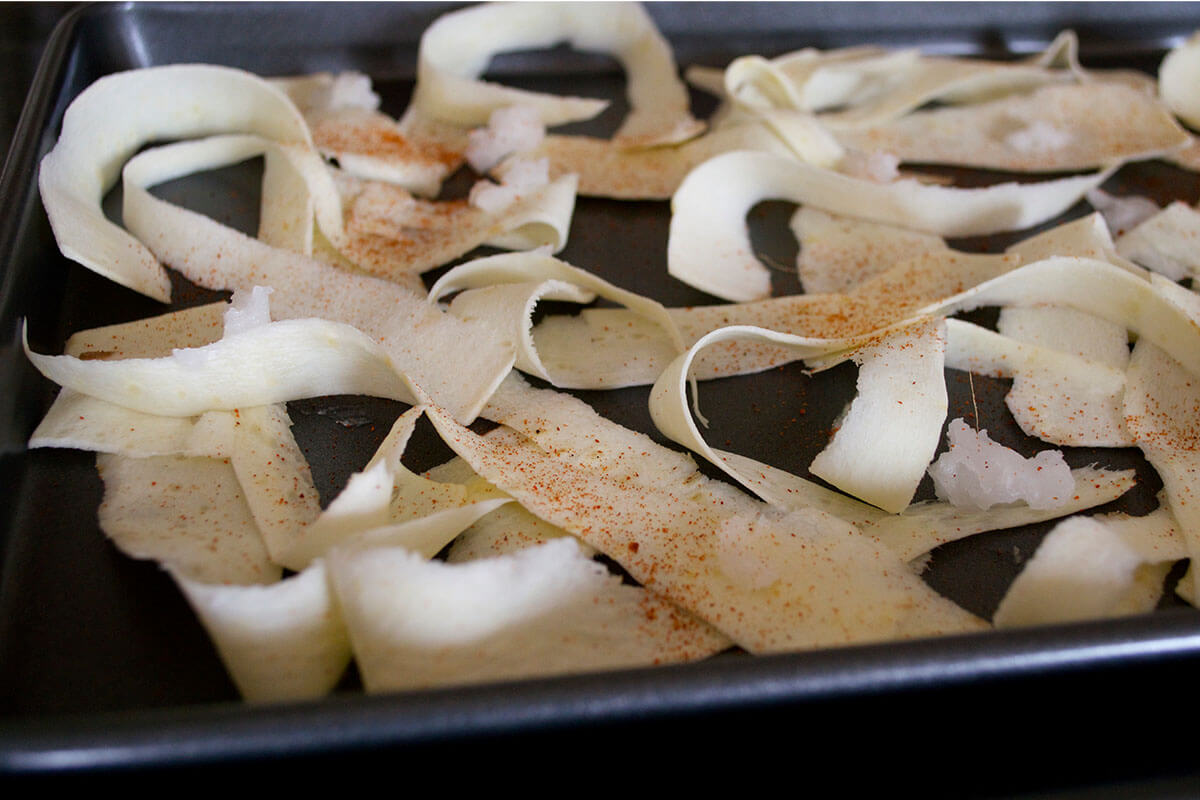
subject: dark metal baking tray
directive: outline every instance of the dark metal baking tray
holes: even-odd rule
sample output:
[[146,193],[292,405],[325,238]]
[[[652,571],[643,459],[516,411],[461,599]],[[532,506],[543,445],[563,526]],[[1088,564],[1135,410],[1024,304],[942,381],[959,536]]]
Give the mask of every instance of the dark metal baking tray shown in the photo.
[[[173,62],[221,63],[272,75],[355,68],[375,77],[387,111],[398,115],[408,101],[420,33],[447,5],[124,4],[84,7],[64,19],[47,47],[3,174],[0,394],[0,478],[5,494],[0,536],[0,771],[32,775],[105,768],[158,768],[278,762],[314,764],[395,756],[498,756],[526,748],[650,747],[666,739],[704,751],[721,741],[724,754],[804,751],[820,762],[847,745],[872,750],[873,764],[908,765],[927,744],[913,730],[940,738],[934,750],[966,767],[988,763],[1007,741],[995,722],[1024,714],[1057,720],[1024,732],[1018,761],[963,792],[1001,786],[1054,751],[1056,771],[1085,780],[1124,776],[1149,765],[1176,773],[1194,764],[1167,731],[1200,660],[1200,618],[1192,609],[1169,609],[1135,619],[761,658],[731,653],[700,664],[374,697],[360,696],[352,674],[337,693],[317,703],[243,706],[198,624],[164,572],[112,549],[94,522],[101,491],[90,453],[26,450],[25,443],[56,391],[23,359],[18,321],[28,318],[33,348],[56,353],[73,330],[162,313],[158,304],[115,286],[59,256],[36,192],[36,164],[54,143],[66,104],[96,78],[117,70]],[[1200,24],[1200,7],[1193,4],[849,4],[654,4],[649,9],[673,44],[680,64],[723,65],[737,55],[867,43],[920,46],[932,52],[1007,57],[1029,53],[1069,26],[1079,32],[1087,64],[1153,69],[1164,50]],[[715,382],[701,392],[713,420],[729,407],[738,421],[709,434],[801,473],[854,386],[850,367],[810,379],[791,366],[759,376]],[[581,200],[564,259],[675,306],[713,301],[665,276],[667,205]],[[358,398],[331,398],[290,405],[298,437],[309,452],[324,500],[368,456],[401,406]],[[986,616],[1049,525],[988,535],[938,550],[928,577],[936,588]],[[610,131],[620,118],[620,75],[612,60],[561,49],[497,58],[492,74],[519,85],[612,97],[618,101],[589,131]],[[253,231],[258,168],[254,163],[160,188],[162,195]],[[950,375],[952,415],[976,416],[995,438],[1026,450],[1031,444],[1005,418],[1002,382],[975,378],[976,412],[963,374]],[[1200,185],[1194,175],[1154,164],[1119,175],[1121,189],[1197,201]],[[791,206],[766,203],[751,214],[757,245],[779,262],[788,263],[796,246],[782,230]],[[621,424],[651,432],[644,389],[579,394]],[[1135,452],[1107,451],[1103,463],[1140,468],[1143,487],[1122,506],[1140,512],[1151,506],[1157,481]],[[1130,742],[1101,724],[1132,712],[1156,733]],[[1055,746],[1062,737],[1093,746],[1092,757],[1074,763]],[[218,297],[178,281],[175,305],[194,305]],[[956,243],[978,249],[996,249],[1022,235]],[[443,452],[428,435],[418,456],[429,467]],[[780,273],[776,290],[797,291],[794,277]],[[1092,452],[1074,452],[1073,466],[1097,460]],[[697,110],[711,110],[711,101],[696,93]]]

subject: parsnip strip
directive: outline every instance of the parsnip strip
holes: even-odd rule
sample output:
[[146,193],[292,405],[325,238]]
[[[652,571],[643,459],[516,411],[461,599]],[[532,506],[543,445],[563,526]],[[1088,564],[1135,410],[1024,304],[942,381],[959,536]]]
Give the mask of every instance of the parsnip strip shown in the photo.
[[849,494],[888,511],[898,512],[908,505],[937,447],[947,406],[943,369],[944,333],[938,320],[923,320],[869,338],[865,342],[811,340],[748,327],[723,328],[704,337],[666,369],[651,391],[650,413],[659,430],[673,440],[697,452],[769,502],[778,501],[761,493],[759,482],[736,469],[723,452],[707,447],[686,406],[686,385],[689,365],[695,353],[712,343],[731,338],[753,339],[794,348],[798,357],[806,358],[854,348],[852,358],[860,364],[857,396],[831,442],[815,459],[809,470]]
[[176,349],[193,348],[210,344],[221,338],[224,332],[224,316],[230,305],[224,300],[195,307],[174,311],[139,320],[77,331],[69,337],[64,347],[64,354],[91,360],[105,360],[161,357]]
[[[836,131],[880,124],[897,118],[935,99],[947,103],[977,102],[1010,93],[1029,90],[1048,83],[1075,79],[1072,72],[1047,68],[1064,48],[1062,36],[1039,58],[1025,64],[1017,64],[921,56],[917,50],[886,51],[875,48],[850,48],[825,52],[810,49],[788,54],[770,61],[754,55],[732,61],[725,73],[725,92],[744,106],[757,108],[780,107],[819,113],[821,123]],[[841,111],[827,110],[845,106]]]
[[565,41],[582,50],[608,52],[625,67],[630,111],[613,141],[626,148],[678,143],[701,133],[704,125],[690,116],[688,95],[677,74],[672,52],[641,5],[629,4],[595,4],[555,3],[530,6],[515,4],[486,5],[448,14],[438,19],[422,36],[418,59],[418,79],[412,106],[421,114],[463,126],[483,125],[494,109],[511,105],[535,106],[548,126],[594,117],[608,104],[604,101],[547,95],[514,89],[478,80],[495,54],[506,51],[549,47]]
[[[1044,259],[1045,254],[1062,253],[1104,260],[1118,268],[1140,275],[1144,271],[1117,255],[1100,215],[1095,214],[1044,232],[1012,246],[1006,255],[967,254],[941,247],[930,251],[925,257],[901,261],[861,283],[848,295],[798,295],[742,304],[666,309],[688,346],[716,328],[732,325],[750,325],[813,338],[842,338],[863,334],[911,316],[930,302],[950,297],[1019,267]],[[533,329],[533,341],[541,363],[557,384],[590,388],[652,383],[677,353],[660,326],[626,309],[590,308],[575,316],[549,315]],[[730,340],[706,349],[694,360],[690,375],[699,379],[760,371],[795,359],[784,347]],[[1125,321],[1109,322],[1090,315],[1086,330],[1093,330],[1115,350],[1124,350]],[[846,219],[842,221],[847,231],[874,229],[886,239],[899,229]],[[1057,302],[1047,293],[1035,293],[1021,302]],[[923,239],[931,246],[941,239]],[[830,248],[837,250],[837,233]],[[577,375],[567,384],[566,375]]]
[[1197,245],[1200,240],[1200,213],[1183,202],[1174,202],[1152,217],[1118,238],[1116,245],[1118,250],[1124,257],[1173,280],[1200,275],[1200,258],[1197,254]]
[[1125,370],[1129,359],[1128,335],[1124,326],[1069,308],[1039,306],[1035,307],[1009,307],[1002,309],[997,322],[997,332],[1016,341],[1056,350],[1118,370]]
[[1134,470],[1115,471],[1086,466],[1071,471],[1076,485],[1063,504],[1051,509],[1033,509],[1023,503],[993,507],[984,511],[967,508],[958,508],[947,503],[929,502],[914,504],[899,515],[877,515],[874,519],[861,525],[865,534],[876,537],[903,559],[910,562],[941,545],[979,533],[1033,524],[1086,510],[1113,501],[1133,487],[1136,481]]
[[168,416],[191,416],[210,410],[230,410],[310,397],[340,394],[364,394],[416,403],[423,393],[396,369],[388,355],[371,339],[350,326],[318,319],[278,321],[198,348],[177,351],[172,356],[156,359],[128,359],[116,361],[86,361],[67,356],[46,356],[25,350],[32,363],[47,377],[61,385],[144,413]]
[[790,221],[790,226],[800,245],[798,261],[799,276],[805,292],[810,294],[847,291],[899,261],[948,249],[945,241],[940,237],[903,228],[833,214],[812,206],[801,206]]
[[1160,493],[1158,508],[1147,514],[1137,517],[1121,513],[1116,513],[1098,516],[1108,529],[1122,538],[1129,547],[1139,554],[1144,563],[1163,563],[1172,564],[1181,559],[1188,558],[1188,546],[1170,509],[1164,494]]
[[1184,42],[1170,51],[1160,64],[1158,75],[1159,92],[1163,100],[1177,116],[1194,129],[1200,129],[1200,93],[1196,88],[1196,80],[1200,73],[1200,33],[1195,33]]
[[224,586],[198,581],[173,571],[172,575],[210,635],[227,670],[243,697],[250,702],[264,702],[309,699],[324,696],[337,684],[351,657],[349,638],[329,585],[325,564],[318,562],[302,573],[268,586]]
[[284,405],[280,404],[240,409],[222,417],[232,424],[232,443],[230,460],[272,560],[276,563],[290,567],[285,556],[321,512],[318,493],[313,481],[310,468],[291,432],[291,421]]
[[703,135],[675,145],[633,150],[620,148],[608,140],[582,136],[549,135],[532,156],[550,158],[552,177],[574,173],[579,175],[579,195],[630,200],[667,200],[673,195],[689,172],[703,162],[725,152],[751,150],[796,157],[825,166],[833,166],[822,147],[829,145],[797,125],[767,124],[767,119],[726,124],[712,129]]
[[[421,409],[413,409],[401,415],[370,464],[330,506],[323,521],[353,522],[352,517],[359,517],[355,538],[340,541],[357,551],[369,548],[402,546],[430,558],[459,530],[469,525],[476,540],[489,531],[501,536],[511,546],[486,554],[494,557],[569,535],[535,518],[477,475],[460,459],[431,471],[428,478],[420,478],[404,470],[399,459]],[[574,614],[573,626],[585,630],[603,628],[612,648],[629,654],[629,665],[663,659],[665,654],[685,653],[697,658],[728,647],[729,641],[709,626],[642,588],[624,586],[603,591],[603,601],[589,611],[564,602],[553,611]],[[615,625],[608,604],[614,600],[631,615]],[[582,558],[590,558],[595,550],[576,540]],[[396,525],[372,527],[386,518],[410,520]],[[589,658],[579,653],[578,668],[591,668]],[[532,532],[535,538],[519,537],[513,525]],[[385,474],[390,467],[396,469],[394,484]],[[453,529],[445,524],[451,517],[458,520]],[[339,508],[349,498],[352,508]],[[553,641],[539,643],[537,647],[552,646]],[[359,491],[364,478],[368,485]]]
[[980,621],[930,591],[904,564],[844,523],[812,509],[787,515],[751,499],[732,487],[701,477],[690,460],[600,418],[574,399],[536,391],[510,379],[497,393],[487,414],[508,419],[554,449],[548,451],[520,438],[477,437],[434,410],[429,414],[449,444],[482,476],[513,496],[533,513],[589,542],[617,561],[644,585],[702,617],[752,652],[777,651],[897,637],[979,629]]
[[487,484],[468,486],[431,480],[413,474],[404,467],[400,460],[416,422],[424,412],[417,407],[407,411],[398,418],[369,464],[361,471],[351,476],[346,486],[322,514],[303,530],[279,561],[290,568],[299,570],[336,547],[402,546],[431,559],[459,533],[481,517],[512,500]]
[[402,129],[398,121],[378,112],[358,109],[340,109],[306,116],[310,125],[315,146],[328,158],[335,159],[340,168],[359,178],[383,181],[401,186],[417,195],[432,197],[437,195],[444,180],[463,163],[462,149],[420,136],[416,131]]
[[710,655],[728,646],[725,638],[682,613],[666,608],[641,589],[622,585],[620,579],[582,553],[572,539],[560,539],[510,555],[461,564],[432,563],[398,547],[334,553],[329,563],[367,691],[381,691],[581,672],[690,660]]
[[[1100,213],[1062,224],[1010,246],[1003,254],[976,254],[950,250],[943,239],[903,228],[837,215],[809,207],[800,207],[790,223],[800,245],[799,270],[807,292],[844,291],[870,297],[873,303],[897,306],[896,294],[917,294],[911,286],[921,284],[921,294],[961,292],[964,282],[993,276],[1014,267],[1056,256],[1086,257],[1105,261],[1140,275],[1145,272],[1119,254]],[[872,281],[885,281],[886,290],[871,290]],[[898,278],[890,281],[885,277],[893,269]],[[911,287],[896,291],[897,286]]]
[[856,395],[831,441],[810,464],[810,472],[851,495],[888,511],[899,512],[908,506],[937,448],[948,405],[944,374],[946,331],[942,320],[927,319],[881,335],[876,340],[855,350],[852,358],[859,366]]
[[1143,160],[1157,157],[1185,146],[1190,138],[1158,99],[1125,85],[1092,81],[1084,84],[1042,86],[1032,93],[1007,97],[987,103],[914,112],[880,126],[838,131],[838,140],[842,145],[869,152],[878,150],[897,155],[902,162],[951,165],[1022,172],[1063,172],[1102,168],[1115,161]]
[[[809,112],[819,111],[827,107],[852,104],[861,99],[862,94],[870,95],[869,83],[874,78],[911,67],[919,57],[918,51],[910,49],[893,52],[873,47],[851,47],[822,52],[811,47],[769,60],[753,54],[735,59],[724,71],[721,95],[738,100],[740,105],[757,109],[780,107]],[[837,76],[835,71],[846,66],[857,74]]]
[[[1196,480],[1200,472],[1200,428],[1195,410],[1200,406],[1200,380],[1167,352],[1144,341],[1139,341],[1131,357],[1126,395],[1127,424],[1137,444],[1163,481],[1166,500],[1172,514],[1177,521],[1192,559],[1200,557],[1200,485]],[[1190,596],[1198,597],[1196,575],[1194,570],[1191,574],[1192,586]]]
[[[539,253],[501,255],[474,260],[451,270],[430,289],[430,300],[436,301],[453,292],[463,291],[451,304],[451,312],[464,320],[480,320],[493,327],[499,336],[519,343],[516,367],[560,387],[620,386],[597,378],[591,349],[556,355],[556,371],[548,370],[539,354],[531,319],[533,309],[539,299],[554,299],[582,303],[590,302],[598,296],[620,304],[658,328],[660,335],[666,337],[675,353],[685,350],[680,334],[671,317],[661,304],[618,287],[550,256]],[[637,358],[636,354],[626,353],[626,357]]]
[[566,245],[575,201],[576,179],[568,174],[542,187],[519,196],[508,206],[498,211],[484,211],[463,201],[432,202],[414,198],[401,188],[380,183],[360,183],[352,201],[347,203],[346,238],[340,248],[343,255],[369,274],[397,281],[406,275],[416,275],[445,264],[483,244],[510,249],[524,250],[545,247],[556,253]]
[[30,447],[65,447],[134,458],[185,456],[203,460],[217,458],[232,466],[245,500],[273,563],[290,566],[285,555],[293,540],[319,514],[318,493],[312,482],[311,471],[290,432],[290,421],[282,404],[224,412],[212,412],[194,417],[166,417],[134,411],[64,388],[30,440]]
[[30,438],[29,448],[45,447],[79,449],[137,457],[180,455],[228,457],[230,453],[216,447],[209,441],[196,441],[197,417],[167,417],[139,412],[63,388]]
[[995,614],[994,621],[998,628],[1066,622],[1115,616],[1115,610],[1136,585],[1135,577],[1141,558],[1100,521],[1094,518],[1076,517],[1062,522],[1048,534],[1008,591]]
[[235,473],[227,460],[203,458],[163,457],[139,458],[99,454],[96,465],[105,484],[105,495],[99,509],[99,525],[122,552],[135,559],[152,559],[193,579],[213,583],[270,583],[280,578],[280,568],[271,561]]
[[1023,432],[1054,444],[1085,447],[1128,447],[1134,444],[1126,428],[1124,402],[1125,378],[1124,371],[1057,350],[1021,342],[963,321],[947,320],[947,340],[946,366],[977,373],[1014,380],[1005,402]]
[[[565,531],[535,516],[514,502],[497,509],[478,520],[456,537],[445,559],[450,563],[462,563],[495,556],[506,555],[556,539],[572,536]],[[582,551],[590,557],[597,552],[591,546],[576,540]]]
[[1169,294],[1171,285],[1179,292],[1187,292],[1176,285],[1160,280],[1148,281],[1105,262],[1084,258],[1049,258],[1019,268],[966,291],[919,309],[923,314],[948,314],[991,305],[1030,304],[1050,304],[1067,306],[1114,322],[1161,347],[1180,361],[1190,374],[1200,376],[1200,349],[1195,347],[1200,335],[1200,326]]
[[[1142,270],[1116,254],[1101,217],[1097,214],[1050,230],[1012,246],[1006,255],[970,254],[932,246],[941,239],[842,217],[839,229],[882,237],[881,251],[852,245],[835,232],[829,242],[830,253],[842,252],[837,258],[821,256],[825,269],[867,257],[873,252],[888,252],[893,237],[914,235],[913,251],[927,254],[890,264],[885,257],[879,262],[881,271],[852,288],[850,296],[837,294],[788,296],[750,303],[666,309],[689,346],[716,328],[732,325],[750,325],[806,337],[841,338],[863,334],[909,316],[923,305],[1055,253],[1100,259],[1141,275]],[[652,383],[676,354],[659,327],[626,310],[586,308],[579,316],[549,316],[533,329],[534,340],[543,364],[553,375],[579,370],[578,352],[592,352],[589,371],[595,376],[590,388]],[[707,349],[694,360],[690,375],[699,379],[760,371],[792,360],[786,348],[729,341]],[[802,242],[802,254],[812,239]],[[895,253],[909,252],[907,244]]]
[[757,495],[768,497],[777,508],[788,510],[815,508],[858,526],[865,534],[883,543],[904,561],[910,562],[943,544],[980,533],[1032,524],[1085,510],[1113,501],[1131,488],[1135,482],[1134,470],[1112,471],[1089,467],[1072,470],[1076,489],[1062,506],[1054,509],[1033,509],[1022,503],[980,511],[956,507],[941,501],[928,501],[911,505],[899,514],[892,514],[772,466],[733,453],[723,453],[722,458],[741,475],[754,481]]
[[[838,218],[813,210],[823,217],[817,229],[829,231],[828,237],[814,231],[802,241],[802,255],[809,246],[826,247],[822,269],[831,269],[876,254],[893,252],[897,255],[925,252],[927,256],[891,264],[881,255],[880,272],[853,288],[851,296],[834,294],[789,296],[751,303],[666,309],[666,313],[678,328],[684,344],[690,345],[716,328],[732,325],[751,325],[797,335],[820,338],[841,338],[862,334],[901,319],[929,301],[943,298],[1049,254],[1063,254],[1101,259],[1140,275],[1143,270],[1117,255],[1099,214],[1062,225],[1011,246],[1007,255],[978,255],[949,250],[940,238],[846,218]],[[577,315],[548,315],[532,330],[533,346],[546,375],[527,366],[520,367],[559,386],[603,388],[653,383],[678,352],[661,325],[634,311],[608,308],[587,308]],[[703,350],[694,361],[690,374],[697,379],[756,372],[793,360],[786,348],[731,340]],[[1125,352],[1125,326],[1087,316],[1088,324],[1071,332],[1075,338],[1108,342],[1115,352]],[[525,336],[527,312],[536,293],[532,284],[528,291],[509,290],[512,339]],[[473,305],[490,305],[499,292],[479,293]],[[504,278],[498,273],[488,281],[517,280],[517,274]],[[511,256],[515,263],[541,255]],[[1058,308],[1057,313],[1079,316],[1083,313]],[[554,273],[559,278],[574,281],[569,272]],[[889,243],[896,240],[909,241],[895,250]],[[483,286],[484,273],[471,284]]]
[[1029,227],[1058,215],[1107,178],[1110,171],[1034,184],[1002,184],[980,189],[959,189],[923,185],[910,179],[880,185],[765,153],[737,152],[717,156],[690,173],[673,198],[668,255],[669,274],[697,288],[727,300],[746,301],[770,295],[769,273],[753,254],[745,221],[748,210],[763,199],[785,199],[834,212],[946,236],[970,236]]
[[146,143],[223,132],[253,132],[273,141],[294,143],[311,149],[309,132],[298,110],[281,91],[254,75],[235,69],[205,65],[177,65],[136,70],[107,76],[94,83],[74,100],[64,116],[62,133],[54,149],[42,160],[38,184],[57,242],[64,255],[118,283],[166,303],[170,297],[169,280],[156,259],[143,244],[107,220],[100,206],[104,193],[114,184],[125,161]]
[[[173,455],[222,458],[231,465],[273,563],[285,563],[280,557],[292,540],[319,512],[318,496],[307,462],[291,434],[291,423],[283,404],[242,408],[229,412],[211,411],[198,416],[170,417],[133,410],[64,388],[31,441],[31,446],[62,446],[137,457]],[[220,302],[144,320],[80,332],[68,339],[66,353],[113,363],[130,358],[152,358],[169,354],[177,345],[199,347],[218,337],[236,335],[269,324],[268,292],[260,288],[248,293],[236,293],[231,304]]]
[[223,137],[150,150],[131,160],[125,170],[125,223],[164,260],[199,284],[212,288],[248,289],[253,286],[270,286],[274,291],[271,303],[276,318],[318,317],[351,324],[375,340],[414,382],[463,420],[472,420],[490,393],[510,369],[515,356],[511,343],[496,341],[484,327],[464,323],[431,307],[412,293],[386,281],[342,271],[304,256],[264,245],[207,218],[154,198],[144,188],[175,175],[235,162],[270,145],[252,137]]
[[[516,503],[510,503],[487,514],[456,538],[447,555],[447,563],[463,563],[512,554],[562,538],[571,538],[584,557],[591,557],[597,552],[594,548],[563,530],[535,516]],[[648,620],[671,619],[674,623],[672,629],[638,626],[636,631],[630,631],[628,635],[640,640],[652,635],[660,636],[669,648],[671,641],[683,642],[691,639],[694,643],[688,648],[700,652],[705,650],[720,651],[733,644],[715,629],[667,600],[641,587],[623,586],[621,592],[632,602],[637,591],[641,596],[636,603]],[[633,620],[640,620],[641,615],[633,614]],[[607,612],[600,610],[601,617]]]
[[310,128],[314,144],[326,158],[336,159],[341,169],[360,178],[387,181],[424,196],[436,196],[445,177],[463,162],[461,148],[403,131],[398,121],[378,111],[380,99],[372,89],[370,76],[352,72],[332,73],[325,72],[289,78],[270,79],[271,83],[283,90],[299,108]]

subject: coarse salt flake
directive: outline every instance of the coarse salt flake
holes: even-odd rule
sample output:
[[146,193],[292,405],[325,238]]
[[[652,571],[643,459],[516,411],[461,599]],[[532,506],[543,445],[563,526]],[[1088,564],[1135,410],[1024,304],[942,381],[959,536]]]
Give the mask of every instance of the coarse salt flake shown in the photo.
[[475,129],[468,134],[468,144],[465,154],[467,161],[476,172],[485,173],[511,154],[531,151],[542,142],[546,132],[538,111],[535,107],[518,105],[497,109],[491,113],[487,127]]
[[1036,120],[1026,126],[1009,134],[1005,138],[1005,143],[1014,150],[1023,153],[1033,153],[1059,150],[1071,143],[1073,137],[1070,132],[1056,127],[1050,123],[1043,120]]
[[523,195],[528,194],[549,184],[549,160],[544,158],[536,160],[515,159],[507,163],[499,185],[485,179],[476,182],[469,193],[468,200],[471,206],[489,213],[499,212]]
[[255,286],[248,292],[241,290],[235,290],[230,303],[224,314],[224,336],[232,336],[266,324],[270,323],[269,296],[273,290],[269,287]]
[[929,467],[928,472],[933,479],[937,497],[956,506],[984,510],[998,504],[1024,501],[1033,509],[1049,509],[1063,504],[1073,493],[1074,480],[1061,452],[1056,450],[1043,451],[1033,458],[1025,458],[1015,451],[991,440],[985,430],[974,431],[960,418],[950,423],[948,430],[950,449]]

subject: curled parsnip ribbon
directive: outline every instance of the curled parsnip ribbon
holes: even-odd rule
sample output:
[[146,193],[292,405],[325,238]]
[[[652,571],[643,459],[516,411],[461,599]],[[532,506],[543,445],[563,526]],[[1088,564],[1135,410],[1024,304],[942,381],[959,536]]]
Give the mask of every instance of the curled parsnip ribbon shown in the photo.
[[[922,319],[858,339],[828,340],[810,339],[747,326],[719,329],[703,337],[665,369],[651,392],[650,411],[654,422],[666,436],[700,454],[766,501],[789,508],[793,500],[776,496],[756,474],[747,473],[734,455],[711,448],[705,441],[686,407],[686,383],[691,362],[703,348],[732,339],[745,339],[783,346],[800,358],[827,357],[852,358],[860,364],[859,393],[834,438],[813,463],[810,471],[859,499],[895,513],[907,507],[937,448],[947,407],[943,367],[945,343],[943,322],[935,319]],[[815,486],[813,492],[819,495],[826,491]]]
[[348,325],[317,319],[277,321],[198,348],[179,350],[165,358],[110,361],[83,360],[68,356],[48,356],[32,352],[25,342],[26,355],[43,374],[60,385],[137,411],[166,416],[192,416],[210,410],[230,410],[310,397],[344,394],[361,394],[389,398],[415,404],[425,399],[423,392],[401,373],[375,341]]
[[483,326],[465,323],[431,306],[410,290],[384,280],[332,266],[305,255],[266,244],[200,215],[156,198],[146,188],[177,175],[225,165],[274,147],[259,137],[223,136],[174,144],[146,151],[129,161],[124,170],[124,217],[127,225],[147,243],[161,259],[198,284],[213,289],[248,289],[259,284],[273,288],[272,311],[276,318],[320,318],[349,324],[374,340],[412,381],[460,419],[471,420],[511,367],[514,353],[511,343],[497,339]]
[[695,287],[727,300],[744,301],[764,298],[770,295],[769,273],[754,255],[745,220],[748,210],[764,199],[784,199],[842,214],[946,236],[969,236],[1026,228],[1057,216],[1106,179],[1111,171],[1032,184],[1007,183],[978,189],[963,189],[926,185],[910,179],[880,184],[763,152],[732,152],[714,158],[690,173],[672,199],[672,216],[668,245],[668,269],[671,275]]
[[[914,49],[892,51],[873,47],[854,47],[825,51],[809,48],[770,59],[746,55],[731,62],[724,73],[720,89],[741,107],[754,110],[787,109],[819,114],[822,123],[836,130],[848,130],[891,121],[935,100],[948,105],[971,103],[1027,91],[1046,84],[1086,78],[1076,56],[1077,40],[1072,31],[1062,32],[1042,53],[1023,62],[1014,63],[926,56]],[[704,84],[713,87],[713,76],[704,76]]]
[[987,306],[1051,304],[1073,308],[1122,325],[1137,336],[1153,342],[1175,358],[1194,376],[1200,375],[1200,325],[1173,296],[1184,289],[1155,276],[1147,280],[1109,263],[1088,258],[1057,257],[1045,259],[996,277],[968,290],[918,309],[920,314],[951,314]]
[[[64,116],[62,133],[53,150],[41,161],[39,189],[59,247],[66,256],[120,284],[167,303],[171,294],[168,278],[155,257],[142,243],[106,219],[100,204],[105,193],[114,184],[126,160],[149,142],[233,132],[253,133],[276,142],[294,145],[315,156],[309,132],[299,111],[284,93],[257,76],[235,69],[205,65],[176,65],[123,72],[100,79],[75,99]],[[335,219],[340,226],[340,210]]]
[[589,273],[543,253],[533,252],[506,254],[474,260],[451,270],[429,290],[432,303],[453,292],[462,292],[452,303],[450,311],[461,318],[486,322],[503,337],[518,343],[516,367],[560,387],[611,388],[622,384],[605,380],[603,361],[612,356],[635,360],[640,356],[632,351],[621,354],[603,353],[577,340],[577,349],[568,355],[556,351],[556,369],[549,369],[539,354],[537,336],[532,320],[533,307],[542,299],[589,303],[598,296],[622,305],[657,329],[656,333],[666,338],[676,353],[686,349],[680,332],[667,310],[660,303],[620,288]]
[[482,6],[444,15],[422,35],[418,64],[418,79],[413,108],[419,114],[463,126],[485,125],[492,110],[511,105],[535,106],[547,126],[593,118],[608,105],[607,101],[549,95],[519,90],[479,80],[493,56],[504,51],[543,48],[566,41],[579,49],[611,53],[624,67],[628,75],[627,92],[631,110],[613,140],[622,147],[638,147],[677,143],[699,134],[705,126],[690,116],[688,92],[678,77],[672,52],[641,5],[622,3],[550,3],[531,5],[513,3]]

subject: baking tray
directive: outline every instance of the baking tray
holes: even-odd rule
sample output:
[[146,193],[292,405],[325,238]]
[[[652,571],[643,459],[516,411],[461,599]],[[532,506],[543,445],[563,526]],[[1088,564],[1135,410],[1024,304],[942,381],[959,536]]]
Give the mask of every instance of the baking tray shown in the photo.
[[[275,763],[312,765],[395,756],[496,757],[527,748],[658,747],[666,740],[702,751],[720,741],[723,754],[790,752],[800,745],[818,761],[886,734],[871,763],[908,764],[929,745],[914,730],[926,730],[962,769],[991,762],[996,747],[1012,745],[993,721],[1037,712],[1057,721],[1022,733],[1020,759],[973,788],[1004,787],[1038,764],[1074,781],[1194,769],[1190,754],[1169,733],[1178,703],[1200,663],[1200,615],[1183,607],[1125,620],[759,658],[733,652],[698,664],[372,697],[360,696],[353,673],[331,697],[315,703],[243,706],[202,630],[165,572],[118,554],[95,525],[101,489],[90,453],[26,450],[24,445],[55,393],[20,353],[19,320],[28,318],[33,348],[57,353],[72,331],[162,313],[159,305],[108,282],[59,256],[35,190],[37,162],[53,145],[67,102],[98,77],[122,69],[174,62],[220,63],[272,75],[355,68],[375,77],[386,111],[399,115],[408,101],[420,32],[450,5],[124,4],[83,7],[64,19],[48,44],[3,174],[0,222],[3,419],[0,476],[6,493],[0,547],[0,770],[20,774]],[[721,66],[737,55],[867,43],[920,46],[930,52],[1007,57],[1035,51],[1066,26],[1079,31],[1085,64],[1153,69],[1166,48],[1200,25],[1200,7],[1193,4],[851,4],[654,4],[649,9],[675,47],[679,63]],[[708,436],[802,474],[854,386],[851,366],[809,380],[796,366],[706,385],[701,396],[710,418],[731,420]],[[665,276],[667,204],[581,200],[563,259],[674,306],[714,300]],[[289,404],[298,438],[309,455],[324,500],[369,456],[402,405],[359,398],[328,398]],[[931,584],[972,610],[987,616],[1049,525],[991,534],[938,549],[928,575]],[[491,73],[517,86],[613,97],[613,110],[578,130],[603,134],[619,123],[621,79],[613,61],[561,49],[497,58]],[[259,166],[249,164],[159,188],[161,195],[253,232]],[[977,419],[998,440],[1027,451],[1032,445],[1005,419],[1002,382],[950,374],[951,415]],[[1188,173],[1153,164],[1123,173],[1110,189],[1198,200],[1200,181]],[[751,213],[756,246],[778,264],[794,260],[795,244],[783,230],[792,206],[766,202]],[[647,388],[579,395],[622,424],[653,433],[646,408]],[[1109,466],[1139,468],[1142,486],[1121,506],[1138,513],[1152,507],[1157,478],[1132,451],[1096,451]],[[1127,741],[1101,722],[1133,712],[1155,735]],[[415,468],[429,467],[447,454],[430,434],[419,439]],[[175,304],[193,305],[221,297],[175,280]],[[1073,762],[1056,745],[1064,736],[1093,747],[1086,761]],[[997,250],[1023,234],[953,244]],[[795,277],[780,271],[775,291],[797,292]],[[1072,452],[1072,466],[1098,460],[1093,452]],[[697,111],[711,111],[712,101],[695,94]],[[470,179],[460,176],[447,191],[463,191]]]

